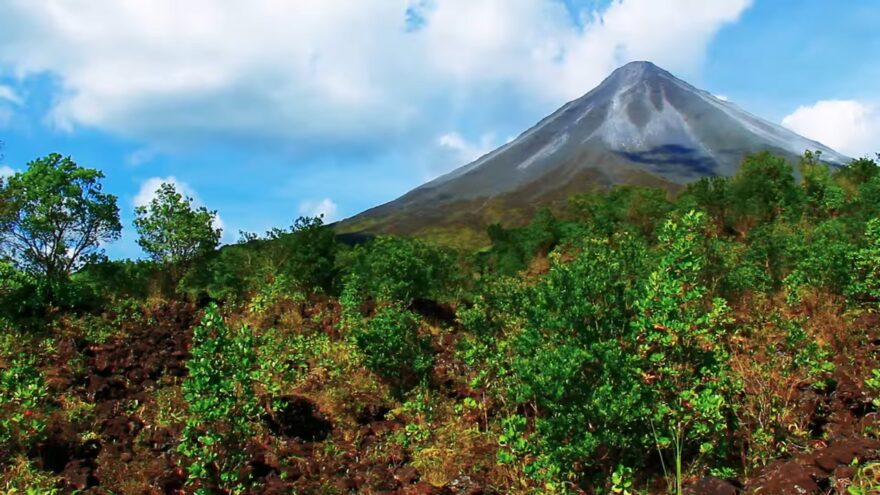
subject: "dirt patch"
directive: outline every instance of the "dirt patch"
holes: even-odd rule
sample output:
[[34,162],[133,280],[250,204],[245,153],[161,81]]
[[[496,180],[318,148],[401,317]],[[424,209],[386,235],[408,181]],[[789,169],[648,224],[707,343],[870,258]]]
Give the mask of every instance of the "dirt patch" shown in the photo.
[[[125,494],[135,481],[143,487],[146,482],[159,493],[173,493],[183,480],[174,460],[167,452],[176,434],[153,429],[140,415],[143,406],[152,400],[151,393],[159,382],[185,376],[192,326],[196,320],[196,308],[186,304],[164,304],[122,323],[121,337],[95,346],[65,338],[59,349],[62,359],[59,367],[47,373],[51,377],[57,377],[55,385],[77,395],[84,403],[93,404],[93,418],[86,424],[70,425],[62,414],[58,414],[46,440],[33,449],[31,456],[39,466],[61,475],[65,488],[69,490],[91,490],[96,493],[104,493],[108,490]],[[83,369],[75,373],[68,363],[83,362]]]

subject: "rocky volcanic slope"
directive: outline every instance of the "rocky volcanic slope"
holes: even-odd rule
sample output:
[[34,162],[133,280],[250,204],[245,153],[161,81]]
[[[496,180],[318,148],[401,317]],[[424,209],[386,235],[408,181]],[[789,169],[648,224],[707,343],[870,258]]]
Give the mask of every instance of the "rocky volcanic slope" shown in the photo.
[[561,202],[573,193],[620,184],[656,186],[674,190],[703,176],[734,174],[745,155],[765,150],[793,158],[808,150],[819,150],[829,164],[844,164],[848,158],[821,144],[798,135],[787,129],[752,115],[733,104],[692,86],[649,62],[632,62],[616,70],[597,87],[582,97],[567,104],[511,142],[473,162],[421,186],[391,202],[364,212],[339,224],[340,231],[424,235],[442,238],[444,233],[470,228],[481,232],[488,223],[516,224],[529,219],[537,207]]

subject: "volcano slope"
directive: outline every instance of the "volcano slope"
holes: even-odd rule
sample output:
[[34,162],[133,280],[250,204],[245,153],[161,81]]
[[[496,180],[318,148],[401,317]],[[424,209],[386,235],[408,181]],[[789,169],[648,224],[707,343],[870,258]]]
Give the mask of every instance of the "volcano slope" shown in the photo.
[[425,184],[388,203],[375,207],[340,223],[337,230],[344,233],[415,235],[435,240],[474,246],[486,243],[485,226],[500,222],[506,227],[523,225],[541,206],[557,207],[574,193],[605,189],[617,185],[661,187],[673,193],[702,176],[733,176],[745,156],[765,150],[792,160],[808,150],[821,152],[822,160],[831,165],[842,165],[850,159],[820,143],[804,138],[785,128],[755,116],[732,103],[720,99],[681,80],[650,62],[632,62],[618,69],[588,94],[568,103],[511,142],[469,164]]

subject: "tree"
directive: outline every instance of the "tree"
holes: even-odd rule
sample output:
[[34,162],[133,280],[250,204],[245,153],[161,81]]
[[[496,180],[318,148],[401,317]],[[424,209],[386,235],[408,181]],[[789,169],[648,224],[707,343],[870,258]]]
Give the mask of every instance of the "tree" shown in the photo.
[[821,154],[820,150],[814,153],[807,150],[799,163],[799,169],[801,176],[801,184],[806,200],[807,211],[813,218],[823,218],[835,215],[845,203],[845,195],[843,190],[834,179],[831,171],[827,165],[821,161]]
[[20,269],[45,277],[51,287],[102,254],[101,244],[118,239],[121,231],[116,197],[102,192],[103,174],[98,170],[79,167],[70,157],[64,157],[59,154],[52,154],[29,163],[27,170],[9,177],[5,184],[0,183],[0,255],[12,260]]
[[800,205],[802,199],[793,174],[793,167],[782,157],[775,156],[766,151],[745,158],[739,171],[732,180],[730,190],[730,198],[734,203],[737,220],[736,229],[742,233],[749,230],[753,225],[771,222],[776,219],[795,212]]
[[209,211],[205,206],[194,208],[192,198],[181,195],[173,184],[162,183],[149,205],[140,206],[135,209],[136,216],[134,225],[139,235],[138,245],[155,261],[171,265],[172,273],[176,281],[194,259],[214,250],[218,245],[222,230],[213,226],[216,220],[216,211]]

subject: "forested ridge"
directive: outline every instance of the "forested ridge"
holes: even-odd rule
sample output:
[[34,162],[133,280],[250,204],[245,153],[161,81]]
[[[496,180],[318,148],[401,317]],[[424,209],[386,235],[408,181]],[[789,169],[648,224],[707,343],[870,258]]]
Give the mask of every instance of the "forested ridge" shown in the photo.
[[117,197],[102,188],[103,174],[55,153],[35,160],[0,184],[0,494],[26,493],[573,494],[868,494],[880,491],[880,174],[877,160],[862,158],[835,169],[809,151],[795,164],[765,152],[747,157],[734,177],[706,177],[677,192],[625,185],[576,195],[558,210],[543,209],[524,227],[489,226],[491,245],[475,251],[443,247],[415,238],[381,236],[354,240],[339,236],[319,218],[298,218],[290,227],[259,234],[241,233],[239,242],[221,247],[215,214],[165,183],[135,214],[134,228],[145,259],[108,261],[102,250],[122,233]]

